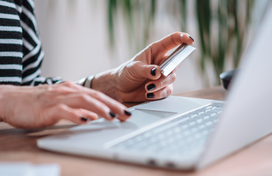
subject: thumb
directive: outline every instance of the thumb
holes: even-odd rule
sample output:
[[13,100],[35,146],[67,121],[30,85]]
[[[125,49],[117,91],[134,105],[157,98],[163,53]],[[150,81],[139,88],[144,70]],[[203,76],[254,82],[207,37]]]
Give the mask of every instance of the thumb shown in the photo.
[[135,66],[137,68],[135,68],[139,75],[142,77],[152,80],[156,80],[160,78],[161,76],[161,70],[159,66],[157,65],[148,65],[142,62],[138,62]]

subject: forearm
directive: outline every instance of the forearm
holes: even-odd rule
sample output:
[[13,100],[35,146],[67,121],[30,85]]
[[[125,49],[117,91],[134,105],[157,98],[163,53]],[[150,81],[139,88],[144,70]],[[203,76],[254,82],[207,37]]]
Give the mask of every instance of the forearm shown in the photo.
[[8,86],[4,85],[0,85],[0,122],[4,121],[5,114],[4,116],[5,113],[4,112],[5,106],[4,108],[5,103],[5,99],[4,96],[6,93],[6,87]]
[[19,86],[7,85],[0,85],[0,122],[2,121],[6,121],[8,117],[7,112],[9,111],[13,112],[14,108],[12,105],[13,97],[16,97],[17,95],[17,91],[15,91],[19,89]]

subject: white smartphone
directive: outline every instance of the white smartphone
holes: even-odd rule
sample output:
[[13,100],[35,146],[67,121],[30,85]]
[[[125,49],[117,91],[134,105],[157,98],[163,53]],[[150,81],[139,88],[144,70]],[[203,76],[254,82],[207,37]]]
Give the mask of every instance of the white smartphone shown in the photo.
[[164,61],[161,65],[160,64],[161,72],[164,76],[167,76],[171,74],[173,70],[177,68],[190,54],[194,52],[196,48],[191,46],[191,45],[186,44],[182,44]]

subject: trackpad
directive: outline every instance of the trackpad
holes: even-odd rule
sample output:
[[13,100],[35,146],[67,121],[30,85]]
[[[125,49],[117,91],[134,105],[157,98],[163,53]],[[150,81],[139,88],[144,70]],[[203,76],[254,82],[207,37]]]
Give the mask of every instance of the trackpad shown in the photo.
[[153,123],[163,119],[168,118],[177,113],[173,112],[154,111],[150,110],[140,110],[136,109],[131,113],[133,114],[132,117],[125,122],[120,124],[122,125],[120,126],[124,127],[137,128],[137,129],[142,127]]
[[144,103],[133,107],[136,109],[140,110],[159,111],[166,112],[183,113],[199,107],[202,105],[200,104],[183,97],[177,96],[169,96],[169,97],[164,99],[150,102]]
[[127,126],[133,128],[133,127],[138,128],[151,124],[160,120],[168,118],[176,114],[179,114],[184,113],[199,107],[202,105],[190,100],[190,99],[178,96],[169,96],[168,98],[160,100],[144,103],[133,107],[133,115],[127,122],[122,124],[123,127]]

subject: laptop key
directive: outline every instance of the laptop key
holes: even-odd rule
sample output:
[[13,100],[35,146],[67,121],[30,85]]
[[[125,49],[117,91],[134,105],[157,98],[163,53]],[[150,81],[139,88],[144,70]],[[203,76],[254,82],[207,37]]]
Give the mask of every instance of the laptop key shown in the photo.
[[189,123],[189,126],[192,126],[196,124],[197,123],[193,121]]
[[147,151],[156,153],[156,152],[174,156],[178,155],[182,158],[182,154],[188,154],[188,151],[201,151],[209,135],[214,129],[214,124],[218,122],[219,115],[222,111],[223,104],[218,103],[214,103],[193,111],[188,114],[182,115],[165,123],[148,130],[129,139],[119,143],[112,146],[112,148],[121,149],[135,150],[143,152]]
[[197,114],[193,114],[192,116],[191,114],[191,118],[197,117],[198,115]]
[[216,115],[216,113],[213,113],[209,115],[211,116],[211,117]]
[[203,122],[203,119],[199,119],[195,121],[200,124],[201,123]]

